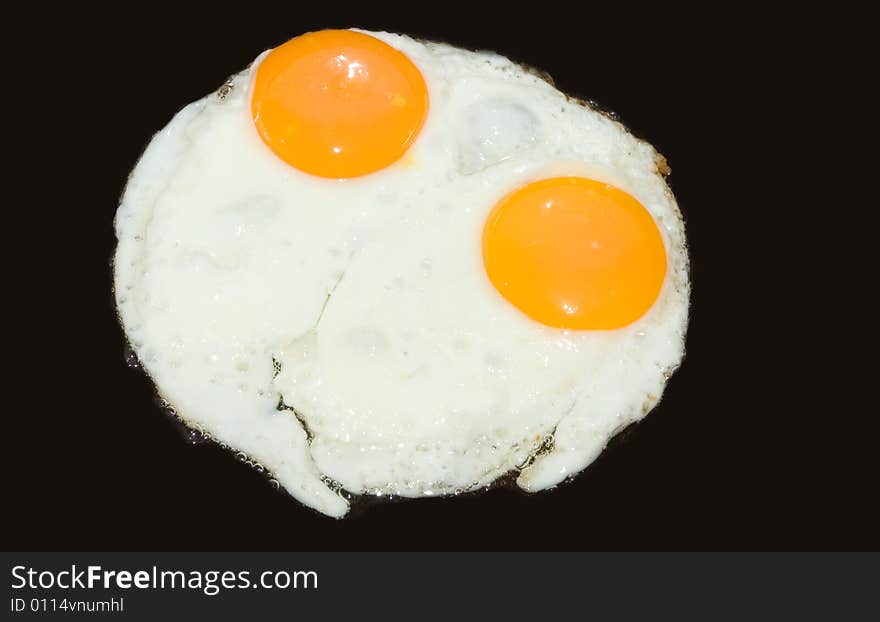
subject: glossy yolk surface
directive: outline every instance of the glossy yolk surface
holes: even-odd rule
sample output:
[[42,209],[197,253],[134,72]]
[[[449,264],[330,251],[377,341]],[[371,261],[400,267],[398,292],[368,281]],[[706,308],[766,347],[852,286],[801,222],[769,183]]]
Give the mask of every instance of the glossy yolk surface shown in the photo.
[[634,197],[611,185],[581,177],[558,177],[535,182],[511,192],[495,206],[484,227],[482,246],[485,268],[492,283],[507,300],[533,319],[551,327],[574,329],[613,329],[622,327],[638,319],[651,307],[658,296],[666,274],[667,262],[663,239],[651,215]]
[[413,143],[425,120],[429,104],[426,84],[418,68],[401,52],[372,36],[347,30],[326,30],[306,34],[291,40],[268,53],[257,68],[251,100],[252,115],[261,138],[272,151],[289,164],[307,173],[328,178],[350,178],[378,171],[397,161]]

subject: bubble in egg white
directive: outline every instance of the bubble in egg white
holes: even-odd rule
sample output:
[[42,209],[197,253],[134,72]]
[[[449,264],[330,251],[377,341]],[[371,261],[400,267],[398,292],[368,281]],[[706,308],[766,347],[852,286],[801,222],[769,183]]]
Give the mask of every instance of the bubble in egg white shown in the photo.
[[514,100],[496,96],[483,99],[479,99],[464,109],[458,121],[459,127],[459,147],[460,169],[463,174],[471,174],[508,159],[535,144],[540,138],[541,131],[539,121],[527,107]]

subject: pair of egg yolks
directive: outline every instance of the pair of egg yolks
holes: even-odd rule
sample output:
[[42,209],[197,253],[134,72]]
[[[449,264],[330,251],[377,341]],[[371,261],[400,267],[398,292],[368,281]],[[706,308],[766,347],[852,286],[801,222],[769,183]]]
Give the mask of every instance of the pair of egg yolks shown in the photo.
[[[646,313],[658,296],[666,273],[666,253],[659,230],[648,211],[632,196],[610,185],[582,177],[557,177],[534,182],[509,193],[493,208],[483,230],[482,249],[486,271],[492,284],[509,302],[531,318],[550,327],[581,330],[614,329],[628,325]],[[427,87],[420,71],[406,55],[373,36],[351,31],[328,30],[304,34],[271,51],[259,65],[253,86],[252,115],[261,139],[281,159],[303,172],[326,178],[350,178],[373,173],[397,162],[414,142],[426,119],[429,103]]]

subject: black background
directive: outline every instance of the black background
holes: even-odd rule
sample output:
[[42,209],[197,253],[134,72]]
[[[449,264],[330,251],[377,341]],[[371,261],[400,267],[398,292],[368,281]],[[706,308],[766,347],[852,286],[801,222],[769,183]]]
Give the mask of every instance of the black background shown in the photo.
[[[6,248],[15,254],[9,277],[18,318],[7,325],[7,341],[15,347],[13,383],[6,388],[4,437],[6,546],[20,549],[313,550],[861,549],[877,547],[876,469],[854,445],[867,407],[819,393],[833,366],[812,347],[837,336],[806,327],[794,250],[795,229],[779,238],[777,224],[791,208],[780,182],[787,161],[778,145],[786,120],[796,112],[776,89],[798,69],[796,46],[758,47],[775,26],[718,5],[712,11],[646,14],[634,7],[607,13],[594,6],[582,16],[556,5],[523,12],[509,4],[481,11],[433,3],[407,9],[371,5],[274,8],[253,4],[230,13],[207,3],[192,11],[151,9],[129,14],[83,9],[60,15],[54,10],[16,25],[23,36],[9,69],[26,74],[7,95],[14,107],[5,120],[10,131],[23,133],[25,166],[16,169],[14,184],[22,193],[7,206]],[[188,446],[174,423],[155,405],[150,381],[124,363],[122,333],[114,316],[109,263],[115,243],[111,222],[128,173],[153,133],[165,125],[180,107],[214,90],[261,52],[307,30],[348,26],[395,31],[472,48],[490,49],[549,72],[561,90],[598,101],[667,157],[673,171],[670,182],[685,216],[692,261],[693,300],[686,358],[653,414],[621,437],[576,481],[532,497],[507,488],[453,500],[433,499],[374,505],[341,522],[320,516],[270,488],[265,479],[215,446]],[[771,255],[759,251],[770,238],[777,242]]]

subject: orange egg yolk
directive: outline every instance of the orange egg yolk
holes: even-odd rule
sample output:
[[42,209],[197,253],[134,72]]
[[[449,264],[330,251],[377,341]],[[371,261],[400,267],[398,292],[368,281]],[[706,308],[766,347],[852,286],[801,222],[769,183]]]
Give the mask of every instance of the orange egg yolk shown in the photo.
[[483,258],[488,275],[495,288],[512,304],[534,320],[552,327],[570,329],[616,329],[629,324],[641,317],[657,299],[666,274],[667,262],[663,239],[651,215],[634,197],[611,185],[582,177],[557,177],[531,183],[507,195],[493,209],[485,225],[482,241]]
[[426,84],[418,68],[401,52],[372,36],[347,30],[324,30],[299,36],[276,48],[265,56],[257,68],[251,103],[252,115],[261,138],[272,151],[287,163],[307,173],[328,178],[351,178],[380,170],[400,159],[416,138],[426,118],[429,100]]

